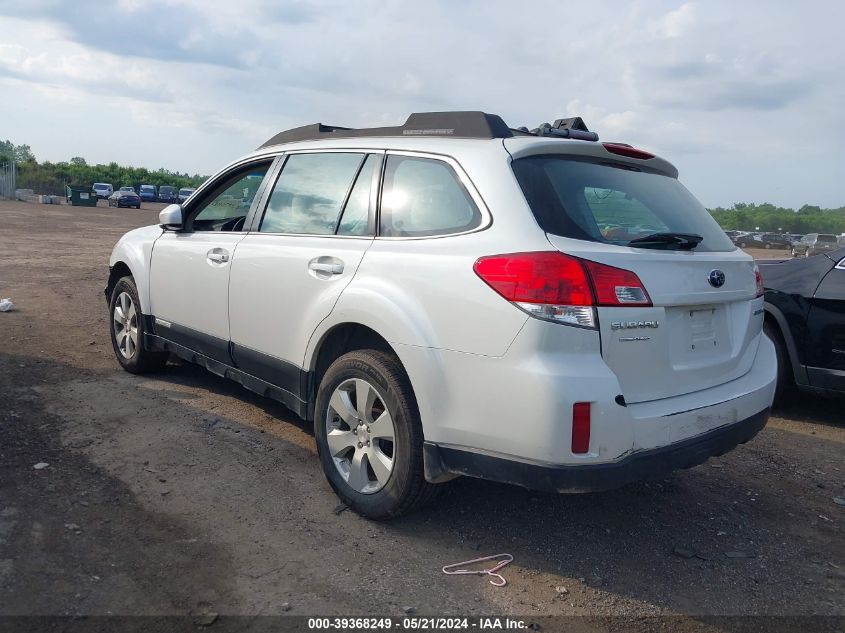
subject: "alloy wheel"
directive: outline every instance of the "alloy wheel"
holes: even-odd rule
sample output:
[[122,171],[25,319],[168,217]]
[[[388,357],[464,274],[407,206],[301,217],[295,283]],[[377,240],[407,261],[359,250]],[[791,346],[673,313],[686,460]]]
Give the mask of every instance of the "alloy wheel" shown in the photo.
[[131,296],[126,292],[121,292],[115,303],[113,311],[113,330],[118,349],[122,356],[127,359],[131,359],[136,353],[138,342],[138,331],[137,312]]
[[351,378],[342,382],[332,393],[325,419],[327,444],[335,467],[349,486],[358,493],[372,494],[382,489],[387,483],[393,471],[395,458],[395,430],[393,420],[382,395],[374,385],[363,379]]

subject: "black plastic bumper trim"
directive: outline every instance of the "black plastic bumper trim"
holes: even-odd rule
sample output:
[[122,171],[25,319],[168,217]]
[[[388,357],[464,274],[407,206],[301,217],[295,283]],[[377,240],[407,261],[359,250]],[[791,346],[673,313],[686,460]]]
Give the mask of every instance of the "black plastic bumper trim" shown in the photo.
[[549,466],[518,461],[467,451],[428,444],[426,448],[430,462],[434,462],[436,452],[437,465],[446,472],[517,485],[533,490],[555,492],[594,492],[613,489],[638,481],[659,478],[674,470],[688,468],[701,464],[711,457],[721,455],[750,440],[765,426],[769,417],[769,409],[767,408],[749,418],[670,445],[634,453],[617,462],[574,466]]

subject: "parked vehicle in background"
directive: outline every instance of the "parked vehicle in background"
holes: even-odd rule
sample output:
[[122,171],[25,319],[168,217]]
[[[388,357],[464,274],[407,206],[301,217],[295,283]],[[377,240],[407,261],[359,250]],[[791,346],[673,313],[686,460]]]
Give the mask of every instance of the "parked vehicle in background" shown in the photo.
[[120,208],[125,207],[132,207],[140,210],[141,202],[141,198],[134,190],[130,191],[126,191],[121,189],[121,190],[114,192],[108,199],[109,206],[115,206]]
[[833,250],[839,247],[836,235],[828,234],[810,233],[805,235],[797,242],[792,244],[791,249],[791,255],[794,257],[808,257]]
[[178,196],[177,192],[175,188],[171,186],[164,185],[159,187],[158,192],[158,202],[165,202],[172,203],[178,201]]
[[837,236],[837,245],[840,246],[845,246],[845,234],[844,234]]
[[184,202],[194,193],[195,189],[193,188],[181,188],[178,193],[178,200],[180,203]]
[[761,238],[762,234],[760,233],[747,233],[735,239],[735,244],[741,248],[765,248],[765,245]]
[[773,233],[765,233],[760,236],[760,240],[764,248],[768,249],[777,248],[786,249],[792,247],[792,242],[789,235]]
[[736,245],[738,245],[738,240],[745,236],[749,234],[748,232],[744,231],[734,231],[732,235],[728,238]]
[[98,199],[108,199],[112,194],[114,192],[112,184],[106,183],[93,183],[93,189],[96,194]]
[[158,193],[156,187],[153,185],[146,184],[142,184],[139,189],[139,194],[142,201],[153,202],[157,201]]
[[778,262],[759,262],[765,286],[765,330],[776,346],[778,365],[778,397],[794,386],[804,390],[818,390],[845,395],[845,247],[824,252],[822,256]]
[[170,205],[159,214],[159,224],[125,234],[112,253],[106,290],[110,336],[118,363],[135,374],[163,367],[170,352],[280,401],[313,423],[319,458],[328,481],[345,504],[367,517],[385,519],[408,512],[433,498],[439,484],[462,474],[554,492],[600,491],[698,464],[751,439],[766,423],[776,384],[775,348],[763,332],[763,285],[751,256],[734,247],[704,207],[677,181],[677,169],[665,160],[626,144],[602,143],[576,117],[531,131],[510,129],[499,116],[477,112],[411,114],[404,126],[356,130],[316,124],[283,132],[209,179],[182,205]]

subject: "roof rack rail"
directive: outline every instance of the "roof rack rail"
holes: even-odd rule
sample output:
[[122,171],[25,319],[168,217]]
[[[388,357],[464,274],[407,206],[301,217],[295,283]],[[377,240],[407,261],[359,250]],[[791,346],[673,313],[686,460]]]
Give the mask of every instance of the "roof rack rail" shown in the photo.
[[455,111],[453,112],[424,112],[411,114],[402,126],[370,128],[352,128],[328,125],[317,123],[287,130],[277,134],[261,145],[259,149],[286,143],[337,138],[408,136],[430,136],[483,139],[509,138],[518,135],[547,136],[589,141],[599,141],[598,133],[590,132],[580,117],[556,119],[553,124],[545,123],[530,131],[525,127],[510,129],[500,116],[479,111]]
[[284,131],[274,136],[264,143],[260,148],[286,143],[331,138],[378,137],[391,136],[441,136],[461,138],[491,139],[513,137],[513,132],[499,116],[478,111],[457,111],[455,112],[432,112],[414,113],[409,116],[404,125],[396,127],[362,128],[358,129],[334,126],[318,123]]

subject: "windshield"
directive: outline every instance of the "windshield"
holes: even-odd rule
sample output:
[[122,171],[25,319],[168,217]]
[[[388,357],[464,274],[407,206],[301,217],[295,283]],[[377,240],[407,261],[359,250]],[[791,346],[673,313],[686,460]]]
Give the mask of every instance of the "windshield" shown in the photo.
[[109,187],[109,185],[100,183],[95,183],[93,186],[94,189],[108,189]]
[[142,185],[140,188],[141,191],[154,191],[154,186],[148,185]]
[[191,189],[182,189],[178,192],[182,195],[190,195],[195,190]]
[[698,251],[731,251],[736,248],[706,210],[677,179],[654,172],[626,165],[559,155],[538,155],[515,160],[512,164],[515,175],[540,226],[547,232],[564,237],[628,246],[640,247],[644,245],[642,238],[656,234],[679,234],[702,236],[702,241],[693,248]]

